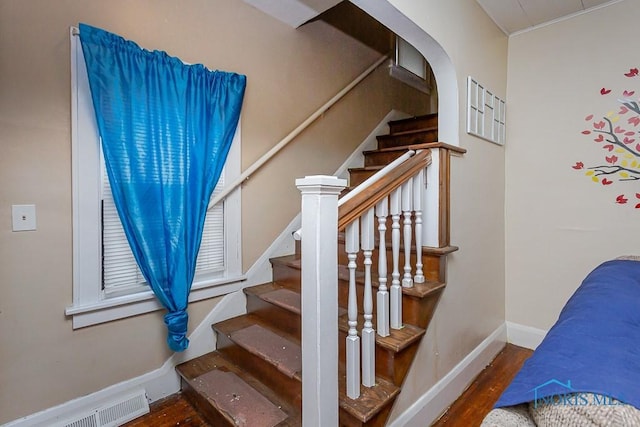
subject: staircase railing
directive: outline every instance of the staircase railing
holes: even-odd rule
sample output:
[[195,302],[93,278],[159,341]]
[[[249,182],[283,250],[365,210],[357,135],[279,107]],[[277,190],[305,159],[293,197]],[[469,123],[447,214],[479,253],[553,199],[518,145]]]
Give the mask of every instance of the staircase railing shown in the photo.
[[[412,287],[414,282],[424,283],[421,258],[422,238],[422,201],[425,185],[425,169],[431,162],[431,150],[422,150],[413,154],[410,158],[395,168],[383,178],[373,183],[339,208],[338,219],[338,231],[344,230],[345,249],[349,261],[348,334],[346,340],[346,354],[347,396],[354,399],[360,396],[360,384],[369,387],[375,386],[375,330],[372,323],[373,315],[372,257],[376,244],[376,234],[378,234],[378,256],[377,329],[380,336],[388,336],[391,329],[402,329],[402,287]],[[364,288],[362,306],[364,321],[358,337],[358,310],[356,272],[360,252],[362,252],[364,272]],[[391,285],[388,289],[386,249],[387,235],[386,220],[391,215],[391,246],[392,260]],[[411,248],[414,235],[417,253],[415,265],[411,265]],[[404,252],[404,262],[402,280],[400,270],[401,235]]]
[[[361,386],[372,387],[375,383],[375,335],[388,336],[392,330],[402,328],[402,287],[409,287],[425,281],[422,262],[423,232],[427,172],[432,161],[432,150],[436,153],[437,182],[429,185],[436,188],[439,214],[429,220],[438,222],[440,244],[448,245],[448,222],[440,218],[449,214],[448,167],[451,151],[464,152],[464,150],[441,143],[432,143],[427,149],[411,150],[402,158],[389,165],[338,201],[339,196],[347,181],[335,177],[321,176],[307,177],[296,182],[302,194],[302,233],[304,237],[301,244],[302,290],[303,426],[337,425],[338,421],[338,253],[338,232],[343,232],[349,281],[347,316],[348,330],[346,341],[346,395],[353,399],[359,398]],[[376,325],[374,330],[373,317],[373,274],[377,275],[378,286],[376,298]],[[391,245],[391,282],[389,287],[387,247],[389,241]],[[362,304],[358,303],[357,279],[363,277]],[[375,250],[377,254],[377,274],[373,269]],[[391,235],[389,240],[387,221],[391,217]],[[358,311],[363,312],[362,326],[358,321]],[[363,272],[357,273],[358,262],[362,262]],[[415,257],[411,255],[412,246],[415,250]]]

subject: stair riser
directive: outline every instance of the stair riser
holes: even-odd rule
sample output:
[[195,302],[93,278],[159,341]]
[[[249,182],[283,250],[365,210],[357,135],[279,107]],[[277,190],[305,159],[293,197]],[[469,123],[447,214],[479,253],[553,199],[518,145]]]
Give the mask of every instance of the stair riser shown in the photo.
[[[433,293],[434,295],[421,299],[417,299],[411,296],[403,295],[403,316],[404,322],[418,326],[421,328],[426,329],[442,290]],[[288,288],[300,292],[300,270],[292,267],[278,265],[274,267],[274,280],[281,284],[286,283]],[[443,257],[427,255],[422,258],[425,263],[425,275],[428,280],[438,281],[438,273],[432,273],[434,269],[445,263]],[[348,291],[349,285],[348,280],[339,280],[338,293],[338,302],[341,307],[348,307]],[[378,277],[377,272],[377,267],[372,266],[373,303],[374,313],[376,309],[376,297]],[[358,279],[356,288],[358,304],[360,311],[362,306],[364,291],[364,286],[362,280]],[[391,275],[389,272],[387,286],[389,289],[391,285]],[[362,271],[362,262],[360,259],[358,271]],[[430,267],[427,264],[435,264]],[[390,266],[388,271],[391,271]]]
[[[444,283],[444,269],[445,257],[436,255],[428,255],[422,254],[423,273],[427,281],[436,281]],[[386,248],[387,271],[388,279],[387,287],[391,285],[391,274],[393,271],[393,255],[390,246]],[[344,266],[348,265],[349,260],[343,244],[339,242],[338,253],[338,264]],[[372,255],[373,263],[371,267],[373,280],[377,281],[379,268],[378,263],[378,250],[375,249]],[[356,258],[357,272],[364,272],[364,256],[361,250]],[[405,260],[404,251],[401,250],[399,256],[398,269],[401,279],[404,273],[404,266]],[[410,264],[412,268],[412,274],[415,275],[416,255],[413,251],[410,256]]]
[[392,403],[384,408],[379,412],[372,418],[366,422],[363,422],[355,418],[349,414],[343,411],[340,411],[340,415],[339,424],[340,427],[382,427],[386,425],[386,421],[390,413],[392,407]]
[[406,120],[397,121],[393,121],[389,123],[390,133],[394,133],[419,130],[422,129],[436,127],[438,126],[438,114],[433,114],[431,115],[425,116],[418,118],[414,118]]
[[378,136],[378,148],[380,149],[384,148],[399,147],[420,144],[429,143],[438,141],[438,132],[435,130],[426,131],[416,134],[405,134]]
[[290,336],[297,338],[298,342],[301,340],[301,323],[299,314],[290,311],[261,299],[254,295],[247,295],[247,312],[251,313],[272,324],[279,330],[286,332]]
[[297,292],[300,292],[301,270],[297,268],[286,265],[280,264],[274,264],[273,267],[273,281],[279,285]]
[[380,151],[370,151],[364,153],[364,166],[385,166],[403,155],[407,150],[399,150],[390,152]]
[[269,387],[282,399],[301,410],[302,406],[302,402],[301,398],[302,390],[301,382],[294,378],[289,377],[280,371],[273,365],[260,357],[249,352],[235,343],[223,333],[217,333],[217,340],[218,351],[223,354],[230,360],[233,360],[237,365],[242,366],[251,374],[260,379],[263,383]]
[[404,295],[403,301],[403,322],[414,325],[426,330],[434,314],[444,288],[442,288],[422,299]]
[[[442,290],[434,291],[434,295],[429,295],[422,299],[404,294],[402,299],[403,311],[403,322],[417,326],[425,330],[428,325],[428,322],[432,317],[435,306],[433,299],[436,303]],[[341,307],[348,307],[349,289],[349,281],[339,280],[338,293],[338,302]],[[356,291],[358,307],[358,312],[363,314],[364,285],[358,282],[356,286]],[[377,313],[377,293],[378,289],[374,285],[372,292],[373,313]]]
[[[397,353],[391,350],[385,348],[376,344],[376,375],[385,379],[393,383],[398,386],[401,386],[412,360],[419,345],[419,341],[410,345],[406,348]],[[342,363],[346,363],[346,343],[347,331],[339,331],[339,358]],[[358,327],[359,333],[363,325],[360,324]]]
[[351,169],[349,175],[349,186],[354,187],[360,184],[377,172],[377,170],[369,170]]

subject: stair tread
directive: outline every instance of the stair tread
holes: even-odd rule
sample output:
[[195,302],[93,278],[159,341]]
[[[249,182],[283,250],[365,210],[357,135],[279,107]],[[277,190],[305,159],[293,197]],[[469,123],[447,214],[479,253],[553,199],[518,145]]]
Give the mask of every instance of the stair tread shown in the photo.
[[256,296],[261,299],[286,310],[297,314],[301,314],[301,298],[300,294],[289,289],[277,285],[273,283],[269,283],[245,289],[245,293]]
[[247,351],[257,356],[273,365],[282,373],[291,378],[299,377],[302,368],[301,349],[300,345],[288,338],[278,334],[257,323],[246,326],[246,325],[236,328],[226,329],[230,325],[230,321],[226,321],[227,324],[222,326],[216,325],[216,329],[220,331],[228,330],[225,333],[232,341]]
[[271,258],[270,260],[271,264],[292,265],[299,265],[300,263],[300,258],[299,256],[294,254],[295,255],[288,255],[277,257]]
[[[446,286],[446,284],[435,281],[426,280],[424,283],[416,283],[411,287],[402,287],[403,294],[422,298]],[[349,271],[347,266],[343,265],[338,265],[338,279],[347,282],[349,281]],[[356,273],[355,277],[357,285],[363,285],[365,280],[365,275],[361,268]],[[372,274],[372,285],[374,289],[378,288],[379,283],[376,276]],[[388,280],[387,285],[389,288],[392,282]]]
[[413,150],[428,149],[433,147],[433,143],[422,143],[424,144],[419,144],[404,146],[399,146],[383,148],[376,149],[363,151],[364,155],[376,153],[391,153],[401,151],[399,152],[404,152],[409,150]]
[[[227,359],[217,351],[214,351],[203,355],[179,365],[176,368],[181,377],[196,391],[203,394],[211,404],[211,400],[207,393],[202,393],[201,383],[206,382],[211,379],[209,373],[217,370],[223,372],[233,373],[237,378],[265,398],[265,399],[287,415],[287,420],[277,425],[282,426],[299,426],[301,423],[301,414],[299,409],[285,402],[279,397],[267,386],[246,371]],[[262,425],[247,423],[244,425]],[[206,389],[211,386],[205,385]],[[213,407],[218,407],[214,403]]]
[[[377,344],[384,348],[397,353],[408,347],[410,345],[420,340],[425,333],[425,330],[416,326],[405,323],[401,329],[390,329],[390,335],[386,337],[381,337],[377,333],[375,339]],[[348,315],[345,314],[339,317],[338,325],[340,330],[343,332],[348,332]],[[364,316],[359,312],[358,319],[358,326],[361,327],[364,323]],[[377,319],[374,313],[372,321],[375,329]]]
[[418,116],[414,116],[402,119],[392,120],[387,123],[391,125],[395,124],[408,123],[436,117],[439,115],[436,111],[435,113],[431,113],[425,114]]
[[[243,289],[247,295],[253,295],[263,300],[293,313],[300,315],[301,313],[301,294],[295,291],[277,284],[277,282],[272,282]],[[301,269],[301,264],[299,259],[297,260],[292,260],[291,263],[296,268]],[[348,311],[342,307],[338,307],[338,315],[340,316],[346,313]]]
[[366,172],[372,171],[376,171],[381,169],[385,166],[381,165],[376,165],[378,166],[366,166],[360,167],[348,168],[349,172],[355,172],[368,171]]
[[234,425],[258,425],[266,427],[274,427],[288,418],[287,414],[235,374],[231,372],[216,369],[193,379],[193,387],[207,398],[219,412],[233,421]]
[[433,127],[428,127],[415,130],[410,130],[397,132],[388,134],[380,135],[376,137],[378,140],[383,139],[393,139],[394,137],[412,135],[418,135],[422,133],[430,133],[438,130],[438,126],[431,126]]
[[395,399],[400,392],[400,388],[382,378],[376,377],[376,381],[373,387],[360,386],[360,396],[356,399],[349,398],[346,394],[346,375],[344,369],[340,369],[339,382],[339,406],[356,418],[365,423],[378,413],[381,409]]

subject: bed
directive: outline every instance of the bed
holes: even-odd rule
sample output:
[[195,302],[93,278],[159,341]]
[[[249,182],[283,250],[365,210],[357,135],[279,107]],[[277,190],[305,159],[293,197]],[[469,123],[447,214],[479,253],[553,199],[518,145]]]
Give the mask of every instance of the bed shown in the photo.
[[587,426],[640,426],[640,257],[621,257],[601,264],[589,274],[563,308],[558,320],[501,396],[494,408],[483,421],[482,427]]

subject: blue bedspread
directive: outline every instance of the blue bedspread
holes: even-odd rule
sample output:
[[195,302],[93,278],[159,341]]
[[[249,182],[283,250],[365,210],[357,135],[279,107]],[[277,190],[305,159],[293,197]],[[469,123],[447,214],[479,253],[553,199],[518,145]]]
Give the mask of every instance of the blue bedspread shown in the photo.
[[578,393],[580,401],[573,403],[584,404],[587,398],[579,393],[594,393],[615,398],[640,409],[640,261],[615,260],[603,263],[590,273],[564,307],[557,322],[502,395],[495,406],[500,407],[533,401],[542,402],[560,398],[570,393]]

